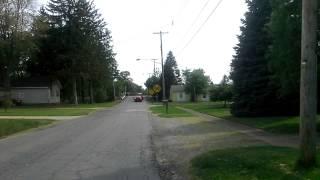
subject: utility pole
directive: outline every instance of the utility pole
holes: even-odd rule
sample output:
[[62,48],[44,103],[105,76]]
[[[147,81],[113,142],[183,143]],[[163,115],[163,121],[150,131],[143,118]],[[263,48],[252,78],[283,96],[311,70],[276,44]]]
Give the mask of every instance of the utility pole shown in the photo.
[[306,167],[310,167],[316,165],[316,131],[317,109],[317,57],[316,53],[317,43],[317,17],[318,11],[317,0],[303,0],[302,4],[302,20],[301,63],[301,76],[300,99],[300,156],[298,160],[299,165]]
[[163,42],[162,40],[163,34],[168,34],[168,32],[163,32],[162,31],[153,33],[154,34],[160,35],[160,42],[161,58],[162,74],[162,88],[163,96],[163,100],[166,100],[165,84],[164,73],[164,69],[163,54]]
[[160,36],[160,42],[161,58],[162,74],[162,88],[163,96],[162,100],[165,104],[166,108],[166,113],[168,113],[168,100],[166,98],[166,91],[165,82],[164,69],[163,54],[163,43],[162,38],[163,34],[168,34],[168,32],[164,32],[160,31],[161,32],[156,32],[152,34],[159,34]]

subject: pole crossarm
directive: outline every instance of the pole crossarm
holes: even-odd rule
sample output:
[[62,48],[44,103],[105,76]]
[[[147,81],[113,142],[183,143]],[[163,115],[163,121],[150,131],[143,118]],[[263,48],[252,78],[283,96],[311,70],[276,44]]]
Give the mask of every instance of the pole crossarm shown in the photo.
[[147,59],[143,58],[139,58],[135,60],[138,61],[152,61],[156,64],[160,64],[162,63],[157,61],[160,59],[152,59],[154,58]]

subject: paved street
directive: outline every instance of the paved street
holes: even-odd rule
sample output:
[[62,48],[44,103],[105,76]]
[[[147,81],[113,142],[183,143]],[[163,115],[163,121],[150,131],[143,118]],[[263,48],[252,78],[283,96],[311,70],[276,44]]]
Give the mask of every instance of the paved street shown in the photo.
[[154,165],[153,157],[150,145],[150,139],[151,125],[148,119],[147,105],[144,103],[137,103],[131,102],[130,96],[126,101],[112,109],[100,111],[89,116],[74,120],[66,121],[50,128],[37,131],[0,140],[0,180],[43,180],[47,179],[54,180],[89,179],[114,180],[155,180],[159,179],[157,170]]

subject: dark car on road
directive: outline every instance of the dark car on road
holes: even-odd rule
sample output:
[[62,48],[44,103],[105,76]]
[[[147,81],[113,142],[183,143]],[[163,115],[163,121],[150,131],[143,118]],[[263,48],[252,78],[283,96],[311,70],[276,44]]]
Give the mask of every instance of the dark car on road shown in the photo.
[[142,102],[143,100],[142,96],[138,96],[134,97],[134,102]]

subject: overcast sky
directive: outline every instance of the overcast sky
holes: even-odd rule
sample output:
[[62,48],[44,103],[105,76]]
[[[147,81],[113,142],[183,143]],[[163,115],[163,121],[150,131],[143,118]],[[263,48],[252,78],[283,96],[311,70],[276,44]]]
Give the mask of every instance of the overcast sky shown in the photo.
[[[154,35],[153,32],[165,31],[170,33],[163,36],[164,57],[166,57],[168,51],[172,50],[175,56],[180,69],[190,69],[203,68],[210,77],[213,82],[218,83],[224,74],[229,74],[232,57],[234,53],[233,47],[238,43],[237,36],[240,32],[239,28],[241,24],[240,20],[243,16],[246,10],[245,0],[223,0],[215,12],[205,24],[201,26],[216,7],[220,0],[95,0],[95,4],[108,24],[108,27],[112,33],[114,44],[114,50],[117,54],[116,58],[121,71],[125,70],[130,71],[132,77],[137,84],[142,85],[153,71],[153,65],[152,61],[136,61],[137,58],[156,58],[160,60],[160,39],[159,35]],[[200,31],[197,30],[202,27]]]

